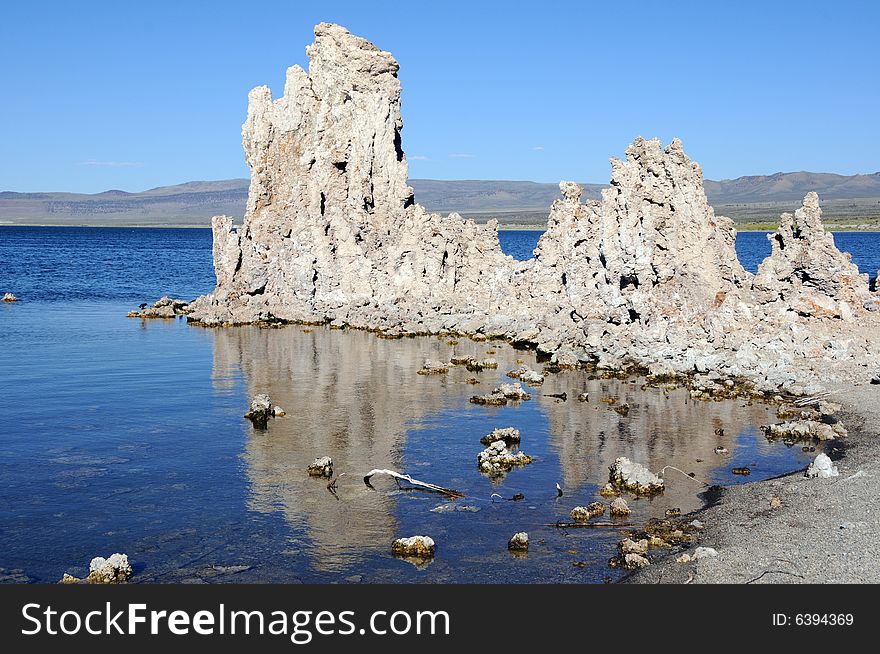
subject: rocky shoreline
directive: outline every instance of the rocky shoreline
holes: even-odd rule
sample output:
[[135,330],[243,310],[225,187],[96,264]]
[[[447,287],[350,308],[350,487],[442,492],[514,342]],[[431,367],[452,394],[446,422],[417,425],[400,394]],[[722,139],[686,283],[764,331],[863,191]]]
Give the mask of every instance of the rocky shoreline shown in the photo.
[[[687,547],[654,552],[652,564],[627,576],[621,583],[651,584],[660,583],[877,583],[880,579],[880,565],[873,547],[880,527],[880,454],[877,425],[880,418],[875,389],[868,385],[839,385],[834,388],[833,397],[844,406],[841,415],[849,427],[849,436],[838,442],[835,456],[840,475],[825,479],[808,479],[802,470],[774,479],[725,488],[713,496],[707,507],[688,516],[703,523],[704,527]],[[679,563],[675,560],[683,553],[693,552],[695,546],[710,546],[719,553],[716,557]]]

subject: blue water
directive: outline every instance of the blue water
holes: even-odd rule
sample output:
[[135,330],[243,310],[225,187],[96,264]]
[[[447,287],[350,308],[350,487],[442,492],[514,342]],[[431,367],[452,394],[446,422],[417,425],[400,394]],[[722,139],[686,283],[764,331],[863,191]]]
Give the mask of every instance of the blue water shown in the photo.
[[[203,329],[179,320],[142,321],[125,317],[126,310],[164,294],[192,298],[213,288],[210,230],[4,227],[0,229],[0,292],[13,291],[22,302],[0,305],[0,392],[7,410],[0,437],[0,580],[57,581],[65,571],[82,575],[91,557],[126,551],[135,566],[135,581],[258,582],[262,581],[423,582],[600,582],[620,576],[605,565],[625,528],[562,531],[547,525],[566,519],[572,506],[593,502],[614,457],[630,456],[657,470],[671,464],[711,483],[741,483],[728,472],[733,465],[750,465],[753,481],[806,465],[809,454],[761,439],[756,426],[775,419],[771,409],[732,402],[690,402],[685,391],[640,390],[640,384],[590,379],[581,371],[549,376],[530,401],[497,409],[469,404],[471,394],[489,392],[519,360],[540,370],[533,354],[501,344],[431,338],[388,340],[363,332],[296,327]],[[536,462],[494,481],[475,468],[480,436],[505,425],[522,430],[522,447]],[[664,513],[666,508],[697,509],[700,483],[678,475],[658,499],[631,501],[634,524]],[[467,497],[452,507],[436,495],[403,491],[378,478],[372,491],[359,480],[370,468],[392,468],[465,493]],[[476,374],[479,385],[465,383],[474,374],[456,367],[446,376],[417,376],[423,360],[457,355],[493,356],[500,368]],[[423,569],[392,557],[389,550],[392,537],[429,534],[438,542],[438,557]],[[289,414],[257,432],[242,417],[251,395],[267,391]],[[323,454],[333,456],[340,479],[338,497],[304,473],[308,462]],[[539,234],[502,231],[502,244],[510,252],[529,253]],[[506,550],[507,537],[528,530],[534,543],[526,558],[513,558]],[[860,235],[857,261],[872,261],[877,236]],[[600,400],[613,394],[632,407],[625,419]],[[566,391],[571,398],[586,389],[590,402],[561,402],[546,395]],[[492,501],[492,492],[505,498],[524,492],[525,501]],[[730,455],[714,455],[718,443],[730,448]],[[555,483],[565,487],[564,497],[556,498]]]
[[[840,232],[833,235],[838,249],[852,254],[853,262],[859,266],[860,271],[874,277],[880,269],[880,232]],[[740,262],[747,271],[755,273],[759,265],[771,252],[770,244],[767,238],[768,232],[745,232],[737,234],[736,251]],[[531,258],[543,230],[503,230],[498,232],[502,250],[517,259],[523,260]]]

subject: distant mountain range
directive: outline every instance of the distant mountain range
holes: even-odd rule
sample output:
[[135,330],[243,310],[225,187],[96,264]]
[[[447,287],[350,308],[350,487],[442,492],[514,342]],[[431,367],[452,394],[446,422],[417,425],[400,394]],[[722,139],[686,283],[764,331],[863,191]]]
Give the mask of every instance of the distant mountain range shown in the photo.
[[[0,224],[159,226],[166,225],[207,226],[212,215],[225,214],[241,217],[244,212],[248,188],[248,179],[198,181],[133,193],[115,190],[94,194],[0,192]],[[780,211],[795,209],[808,191],[818,191],[828,214],[850,218],[880,218],[880,173],[846,176],[828,173],[794,172],[717,181],[705,180],[704,186],[710,202],[719,214],[727,215],[741,222],[775,221]],[[416,200],[430,210],[444,213],[454,211],[477,218],[497,217],[502,223],[541,223],[559,192],[557,184],[516,181],[411,179]],[[603,184],[585,184],[584,198],[599,198]]]

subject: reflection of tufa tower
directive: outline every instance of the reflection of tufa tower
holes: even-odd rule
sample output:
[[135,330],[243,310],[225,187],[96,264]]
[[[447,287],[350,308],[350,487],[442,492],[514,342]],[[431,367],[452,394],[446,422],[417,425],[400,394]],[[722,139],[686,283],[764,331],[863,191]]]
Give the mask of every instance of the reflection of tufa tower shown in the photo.
[[[552,403],[545,406],[551,437],[558,448],[562,474],[567,488],[578,487],[586,483],[605,483],[609,467],[617,457],[624,456],[643,464],[655,473],[670,465],[695,474],[698,479],[707,480],[713,469],[728,464],[728,457],[716,455],[713,448],[721,444],[733,452],[737,436],[748,429],[754,433],[758,425],[775,421],[773,410],[765,405],[749,406],[740,401],[703,401],[691,399],[686,389],[667,391],[655,387],[642,391],[639,385],[614,380],[586,381],[586,372],[574,371],[565,374],[569,384],[589,389],[591,402]],[[668,472],[665,476],[669,482],[659,502],[676,506],[696,508],[699,504],[693,493],[703,490],[698,484],[690,482],[677,472]],[[628,404],[631,408],[625,419],[600,399],[613,396],[618,399],[616,405]],[[715,429],[723,429],[723,435],[717,435]],[[764,437],[757,435],[758,442],[762,443]]]
[[[217,391],[229,392],[229,379],[240,369],[249,395],[266,392],[288,415],[270,422],[267,431],[255,431],[242,419],[248,434],[243,458],[251,485],[249,508],[262,513],[281,511],[288,523],[305,536],[290,548],[304,548],[313,566],[320,571],[338,571],[355,566],[367,553],[388,553],[392,539],[401,535],[395,514],[400,497],[388,493],[396,487],[387,479],[374,479],[378,492],[367,489],[361,477],[372,468],[405,469],[408,432],[427,417],[472,406],[466,400],[479,388],[464,382],[473,373],[456,366],[446,375],[417,375],[426,358],[447,361],[452,357],[484,355],[487,345],[462,338],[455,346],[436,338],[382,339],[368,332],[317,327],[310,330],[293,326],[282,329],[239,327],[210,331],[214,339],[214,374]],[[641,390],[639,385],[617,380],[588,380],[586,371],[570,371],[548,377],[529,402],[547,416],[549,447],[558,454],[560,469],[541,461],[528,468],[547,476],[548,493],[556,480],[561,481],[569,497],[591,502],[595,486],[607,482],[609,465],[619,456],[626,456],[657,471],[670,464],[706,480],[714,467],[729,465],[729,458],[713,454],[714,447],[724,445],[733,453],[738,433],[768,421],[771,409],[733,401],[709,402],[690,400],[687,391]],[[698,507],[700,485],[670,471],[666,493],[651,501],[654,514],[672,506],[688,510]],[[500,369],[480,374],[487,388],[523,359],[536,368],[534,354],[516,351],[506,344],[491,344]],[[335,474],[347,473],[339,482],[339,500],[326,490],[327,479],[308,478],[305,468],[316,456],[332,456]],[[448,456],[471,467],[475,477],[480,433],[463,450],[438,448],[435,461],[441,465]],[[588,389],[591,402],[560,402],[545,394]],[[506,407],[497,412],[485,408],[497,427],[510,425],[515,414]],[[599,399],[612,395],[632,408],[625,419]],[[523,433],[525,452],[531,452],[538,437],[532,430]],[[716,436],[715,428],[724,428],[724,436]]]
[[[220,384],[233,368],[241,368],[249,394],[264,392],[286,410],[286,417],[271,421],[266,431],[249,431],[244,457],[251,486],[250,509],[262,512],[282,511],[289,524],[303,527],[312,550],[309,555],[317,570],[332,570],[354,563],[366,548],[386,551],[397,532],[394,511],[396,499],[383,492],[370,491],[362,482],[363,474],[373,468],[401,468],[408,423],[439,410],[448,402],[464,403],[471,387],[465,384],[450,386],[446,380],[416,375],[426,358],[437,358],[442,347],[447,358],[449,347],[435,339],[384,340],[366,332],[348,331],[344,333],[318,328],[311,332],[293,327],[279,330],[244,327],[210,331],[214,338],[214,370]],[[327,480],[309,478],[304,469],[315,457],[332,456],[335,474],[346,473],[339,483],[339,501],[326,490]],[[387,491],[380,480],[376,480],[377,489]]]

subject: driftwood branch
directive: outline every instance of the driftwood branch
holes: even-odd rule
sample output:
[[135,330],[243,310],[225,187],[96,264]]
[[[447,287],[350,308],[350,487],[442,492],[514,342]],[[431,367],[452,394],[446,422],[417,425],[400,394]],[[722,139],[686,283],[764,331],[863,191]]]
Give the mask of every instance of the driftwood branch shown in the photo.
[[782,570],[766,570],[756,577],[750,580],[745,582],[745,584],[751,584],[759,580],[768,574],[780,574],[793,576],[802,579],[806,578],[802,575]]
[[400,487],[400,481],[404,481],[413,486],[442,494],[455,499],[466,497],[464,494],[456,490],[446,488],[433,484],[421,481],[413,478],[409,475],[386,469],[373,469],[364,476],[364,482],[368,487],[373,488],[369,480],[375,475],[380,474],[392,476]]
[[796,400],[793,404],[799,407],[805,407],[817,403],[832,394],[830,391],[826,391],[807,397]]
[[338,475],[331,480],[327,485],[327,490],[337,498],[337,501],[339,498],[337,494],[338,486],[337,482],[341,478],[347,474],[344,472]]
[[630,523],[595,522],[559,522],[544,525],[550,527],[554,527],[562,529],[595,528],[593,529],[608,528],[626,528],[634,526]]

